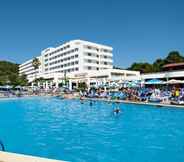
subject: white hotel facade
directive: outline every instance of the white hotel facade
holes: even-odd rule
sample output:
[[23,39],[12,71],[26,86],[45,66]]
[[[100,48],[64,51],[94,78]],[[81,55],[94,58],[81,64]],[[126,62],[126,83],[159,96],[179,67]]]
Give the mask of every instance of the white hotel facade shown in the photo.
[[33,59],[28,60],[19,66],[19,71],[20,75],[25,74],[30,82],[34,81],[36,77],[37,78],[44,78],[46,81],[44,86],[47,87],[54,85],[58,87],[59,83],[62,83],[66,76],[69,81],[70,88],[72,88],[72,84],[76,85],[80,82],[86,82],[89,86],[103,83],[113,81],[128,80],[132,80],[140,77],[140,73],[136,71],[113,69],[113,48],[109,46],[99,44],[81,40],[72,40],[61,45],[55,48],[51,47],[44,50],[41,53],[37,58],[39,59],[41,64],[37,70],[35,71],[32,65]]

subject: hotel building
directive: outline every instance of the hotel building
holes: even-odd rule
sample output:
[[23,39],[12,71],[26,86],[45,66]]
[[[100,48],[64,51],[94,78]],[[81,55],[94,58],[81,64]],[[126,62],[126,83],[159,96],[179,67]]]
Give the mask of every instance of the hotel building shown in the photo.
[[114,81],[125,80],[129,80],[134,79],[140,76],[140,73],[136,71],[121,70],[117,69],[113,69],[113,48],[109,46],[99,44],[81,40],[72,40],[61,45],[55,48],[51,47],[46,49],[41,52],[40,56],[36,57],[40,60],[41,66],[40,64],[39,69],[35,70],[32,65],[32,58],[19,66],[19,71],[20,75],[25,74],[30,82],[34,81],[36,77],[37,78],[43,78],[48,81],[45,86],[47,87],[54,84],[57,87],[59,83],[63,82],[64,78],[68,77],[70,84],[70,88],[74,82],[74,84],[81,82],[85,82],[89,85],[94,84],[98,84],[101,82]]

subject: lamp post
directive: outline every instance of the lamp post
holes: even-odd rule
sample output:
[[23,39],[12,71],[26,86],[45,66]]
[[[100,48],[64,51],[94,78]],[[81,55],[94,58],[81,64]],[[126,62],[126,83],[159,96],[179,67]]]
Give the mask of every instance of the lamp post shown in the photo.
[[169,77],[169,73],[168,72],[165,74],[166,80],[167,84],[166,82],[167,88],[168,91],[168,85]]
[[64,83],[66,87],[66,71],[64,71]]

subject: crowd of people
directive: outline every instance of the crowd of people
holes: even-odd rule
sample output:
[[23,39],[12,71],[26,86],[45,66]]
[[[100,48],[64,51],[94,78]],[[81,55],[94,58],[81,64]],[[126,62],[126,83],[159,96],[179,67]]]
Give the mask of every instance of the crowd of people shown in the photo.
[[153,102],[157,103],[174,104],[184,104],[184,88],[180,87],[176,87],[175,86],[171,87],[149,87],[129,88],[122,88],[118,90],[114,91],[110,90],[105,91],[104,89],[91,89],[88,91],[81,92],[81,96],[84,96],[90,98],[104,98],[112,100],[123,100],[141,102]]

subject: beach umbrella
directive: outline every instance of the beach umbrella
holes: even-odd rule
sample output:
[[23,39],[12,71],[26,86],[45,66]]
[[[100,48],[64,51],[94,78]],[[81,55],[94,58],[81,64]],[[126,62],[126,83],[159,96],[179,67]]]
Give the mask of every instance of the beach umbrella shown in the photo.
[[119,84],[123,83],[123,80],[119,80],[118,82]]
[[130,82],[127,80],[123,80],[121,83],[121,84],[125,89],[127,87]]
[[125,85],[127,87],[131,88],[135,87],[139,87],[141,84],[142,83],[138,80],[134,80],[130,81],[127,81]]
[[14,88],[20,89],[23,87],[19,86],[21,85],[17,86]]
[[168,81],[165,83],[170,84],[180,84],[184,83],[184,81],[182,80],[178,80],[172,79]]
[[119,84],[115,82],[111,82],[109,85],[110,88],[115,88],[119,87]]
[[164,84],[164,81],[157,79],[152,79],[146,82],[144,83],[147,84]]
[[11,89],[13,87],[9,85],[5,85],[5,86],[2,87],[6,89]]
[[130,88],[138,87],[139,85],[139,84],[132,82],[128,82],[130,83],[126,86]]
[[141,80],[132,80],[133,83],[140,84],[141,82]]

